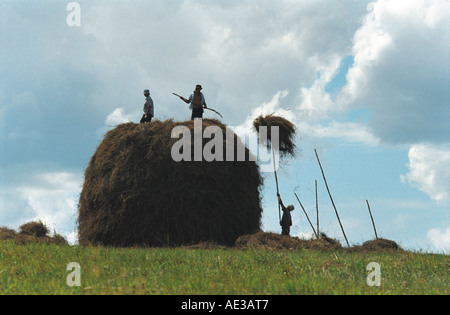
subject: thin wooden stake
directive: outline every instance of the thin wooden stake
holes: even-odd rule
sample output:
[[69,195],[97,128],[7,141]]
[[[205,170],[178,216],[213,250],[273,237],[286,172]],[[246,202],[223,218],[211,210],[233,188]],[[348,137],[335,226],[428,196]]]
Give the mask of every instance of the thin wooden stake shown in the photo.
[[316,203],[316,209],[317,225],[317,237],[318,239],[320,234],[319,225],[319,216],[318,201],[318,197],[317,184],[317,180],[315,180],[315,187]]
[[303,210],[303,211],[305,214],[309,223],[310,224],[313,231],[317,238],[318,238],[318,235],[315,230],[310,220],[308,215],[301,202],[299,198],[296,193],[294,193],[300,205]]
[[370,206],[368,200],[366,200],[366,201],[368,208],[370,216],[373,226],[375,233],[376,238],[378,241],[378,237],[374,221],[371,211]]
[[320,167],[323,177],[328,193],[335,211],[338,221],[345,239],[348,246],[349,248],[350,246],[346,236],[344,229],[340,220],[338,212],[335,205],[331,194],[328,186],[324,172],[319,158],[316,149],[314,149],[316,157]]
[[[278,180],[277,176],[275,160],[275,153],[273,147],[272,148],[273,159],[274,169],[275,178],[276,182],[277,194],[278,197],[279,191]],[[281,223],[281,213],[280,204],[277,199],[279,214],[279,220]]]

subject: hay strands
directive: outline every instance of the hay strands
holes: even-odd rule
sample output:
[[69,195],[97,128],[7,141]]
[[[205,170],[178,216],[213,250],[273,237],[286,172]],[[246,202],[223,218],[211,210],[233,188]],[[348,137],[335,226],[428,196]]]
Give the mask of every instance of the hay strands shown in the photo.
[[[293,157],[295,156],[295,152],[296,146],[294,141],[296,136],[296,128],[293,123],[282,117],[270,114],[265,116],[261,115],[253,121],[253,128],[258,134],[260,143],[269,149],[273,149],[273,147],[279,152],[282,157],[288,156]],[[278,130],[278,134],[272,136],[272,127],[274,127]],[[262,129],[260,132],[260,127],[267,127],[267,129]]]
[[297,194],[295,192],[294,194],[296,197],[302,209],[305,214],[308,221],[317,239],[319,238],[319,235],[314,228],[314,227],[310,220],[308,215],[301,202]]
[[322,166],[316,149],[314,149],[317,160],[320,167],[323,178],[328,192],[330,198],[334,209],[340,226],[347,244],[348,246],[349,248],[350,246],[347,238],[343,227],[336,207],[328,186],[327,182]]

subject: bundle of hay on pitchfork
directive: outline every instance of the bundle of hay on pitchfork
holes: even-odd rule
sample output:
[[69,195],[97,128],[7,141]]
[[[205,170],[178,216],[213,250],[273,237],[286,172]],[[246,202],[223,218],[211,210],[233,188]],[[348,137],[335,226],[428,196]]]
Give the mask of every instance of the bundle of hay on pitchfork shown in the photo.
[[[294,157],[296,153],[295,136],[296,138],[296,128],[294,124],[282,117],[270,114],[265,116],[262,115],[256,118],[253,122],[253,126],[259,137],[259,143],[272,150],[274,167],[274,173],[276,182],[277,194],[279,194],[278,178],[277,175],[275,161],[275,151],[278,151],[281,158],[290,157]],[[278,138],[275,138],[276,134],[272,135],[272,127],[278,127]],[[261,132],[265,129],[259,127],[267,127],[267,137]],[[280,205],[278,206],[280,222],[281,220],[281,216]]]
[[273,148],[279,152],[282,157],[290,156],[294,158],[296,146],[294,142],[296,135],[296,129],[295,125],[283,117],[277,116],[270,114],[271,115],[264,116],[262,115],[256,118],[253,122],[253,126],[259,136],[260,127],[267,127],[267,138],[263,137],[260,137],[260,143],[264,145],[270,150],[272,147],[272,133],[271,135],[272,127],[278,127],[279,131],[279,138],[274,140],[278,140],[278,148]]

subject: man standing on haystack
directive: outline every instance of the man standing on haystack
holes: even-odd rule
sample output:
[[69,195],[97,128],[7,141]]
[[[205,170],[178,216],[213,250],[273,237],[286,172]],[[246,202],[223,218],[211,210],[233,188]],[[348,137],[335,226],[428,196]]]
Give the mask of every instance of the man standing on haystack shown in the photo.
[[186,99],[182,97],[179,97],[188,104],[190,104],[190,107],[188,107],[192,110],[191,121],[195,118],[202,118],[204,112],[203,108],[207,108],[207,106],[203,93],[201,93],[202,87],[201,85],[196,85],[195,91],[190,95],[189,99]]
[[144,90],[144,95],[146,99],[145,103],[144,104],[144,109],[143,107],[144,114],[142,118],[141,119],[140,123],[150,123],[152,119],[154,116],[154,104],[152,98],[150,97],[150,93],[148,89]]
[[290,212],[294,210],[294,206],[293,205],[289,205],[285,207],[282,201],[279,193],[277,193],[278,201],[281,206],[283,213],[282,218],[280,222],[280,224],[282,228],[282,235],[286,235],[289,236],[290,234],[290,228],[292,225],[292,218]]

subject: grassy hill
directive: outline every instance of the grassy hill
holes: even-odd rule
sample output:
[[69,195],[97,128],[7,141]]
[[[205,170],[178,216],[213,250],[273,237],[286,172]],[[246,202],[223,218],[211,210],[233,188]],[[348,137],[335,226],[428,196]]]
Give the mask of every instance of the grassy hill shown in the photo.
[[[291,251],[287,250],[241,249],[220,247],[202,248],[128,248],[84,247],[53,244],[31,243],[19,246],[12,240],[2,240],[0,244],[0,294],[164,294],[198,295],[241,294],[245,295],[336,294],[449,294],[450,264],[450,256],[402,251],[376,252],[335,250],[328,251],[302,250]],[[370,272],[366,269],[369,262],[377,262],[381,269],[381,286],[369,286],[366,280]],[[81,286],[67,286],[67,278],[71,272],[66,266],[71,262],[77,262],[81,268]]]

